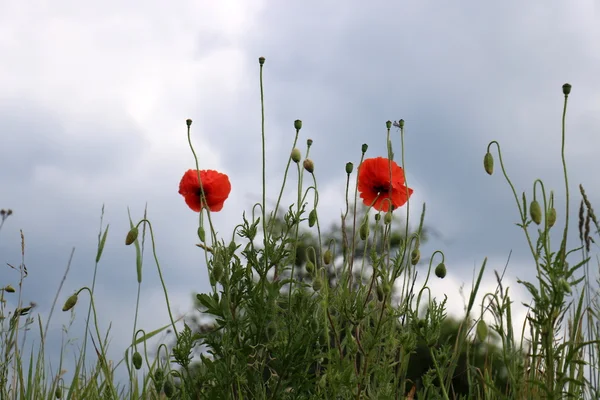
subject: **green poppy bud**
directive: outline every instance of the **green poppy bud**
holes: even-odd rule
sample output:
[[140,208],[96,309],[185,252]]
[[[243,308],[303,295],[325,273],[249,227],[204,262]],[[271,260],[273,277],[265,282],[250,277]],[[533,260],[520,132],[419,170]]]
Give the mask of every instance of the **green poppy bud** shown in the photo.
[[164,384],[163,387],[163,391],[166,397],[168,398],[172,398],[174,394],[175,390],[173,383],[169,380],[167,379]]
[[366,152],[368,148],[368,144],[365,143],[364,145],[363,143],[361,149],[363,154],[366,153]]
[[214,279],[216,282],[220,282],[220,281],[223,276],[223,268],[220,264],[216,264],[218,265],[213,266],[212,274]]
[[446,275],[447,272],[446,267],[444,264],[445,263],[439,263],[435,270],[435,274],[438,278],[443,279]]
[[331,250],[327,249],[329,250],[326,250],[323,256],[323,260],[325,265],[329,265],[332,261],[333,256]]
[[205,232],[203,228],[204,227],[199,226],[197,232],[199,238],[201,242],[205,242]]
[[291,158],[294,162],[298,164],[300,162],[301,158],[301,153],[299,149],[298,148],[294,148],[291,153]]
[[302,128],[302,121],[298,119],[294,121],[294,128],[297,130],[301,130]]
[[351,174],[353,170],[353,163],[349,162],[347,163],[346,164],[345,169],[347,174]]
[[557,215],[556,213],[556,209],[553,207],[548,210],[547,218],[548,220],[548,226],[549,228],[553,227],[556,222]]
[[315,266],[313,262],[309,260],[308,260],[305,267],[307,272],[310,274],[312,274],[314,272],[315,268]]
[[494,160],[492,154],[489,152],[487,152],[484,157],[484,168],[486,172],[490,175],[494,174],[493,173],[494,164]]
[[359,232],[361,240],[363,240],[363,241],[367,239],[369,235],[369,226],[368,221],[365,221],[360,227]]
[[15,290],[11,285],[7,285],[4,289],[7,293],[14,293],[15,291]]
[[537,200],[533,200],[530,205],[530,215],[534,223],[538,224],[539,226],[542,220],[542,214],[541,207],[538,201]]
[[163,370],[159,368],[154,373],[154,379],[159,382],[162,382],[164,378],[164,372]]
[[561,288],[565,293],[572,294],[572,291],[571,286],[566,279],[562,278],[561,278],[559,282]]
[[391,224],[392,220],[393,220],[393,216],[391,211],[387,211],[384,217],[384,223],[387,225]]
[[142,365],[142,361],[143,361],[142,357],[140,353],[136,351],[133,355],[132,358],[132,363],[136,370],[140,370]]
[[134,243],[138,236],[138,231],[137,227],[133,227],[128,233],[126,237],[125,243],[126,245],[130,245],[133,243]]
[[385,282],[381,284],[384,295],[388,296],[391,292],[391,285],[387,282]]
[[313,227],[315,224],[317,220],[317,214],[316,209],[313,209],[309,214],[308,223],[309,221],[309,227]]
[[322,281],[320,277],[318,277],[314,279],[313,284],[312,286],[314,291],[319,291],[322,287]]
[[61,399],[62,397],[62,388],[59,386],[58,385],[55,391],[55,396],[57,399]]
[[568,83],[565,83],[562,87],[564,96],[565,95],[569,95],[571,91],[572,86]]
[[73,308],[76,304],[78,300],[78,297],[76,292],[75,294],[71,295],[66,301],[62,309],[62,311],[66,312]]
[[476,333],[478,338],[482,343],[486,340],[488,333],[488,329],[487,325],[483,319],[481,319],[478,323],[476,329]]
[[309,159],[305,159],[303,163],[305,170],[312,174],[314,171],[314,165],[313,161]]
[[374,220],[377,222],[379,222],[381,218],[380,214],[379,213],[374,215]]
[[416,248],[412,250],[411,255],[411,263],[412,265],[416,265],[419,262],[420,258],[420,250],[417,248]]

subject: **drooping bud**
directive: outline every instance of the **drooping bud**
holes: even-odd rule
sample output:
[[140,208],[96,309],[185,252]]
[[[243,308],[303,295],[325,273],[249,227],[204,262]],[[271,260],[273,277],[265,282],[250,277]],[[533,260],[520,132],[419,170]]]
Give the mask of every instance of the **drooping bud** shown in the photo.
[[314,279],[313,284],[312,286],[314,291],[319,291],[322,287],[323,282],[322,281],[320,277],[318,277]]
[[15,291],[15,289],[10,285],[8,285],[3,288],[7,293],[14,293]]
[[391,129],[392,125],[392,122],[388,120],[387,122],[386,120],[386,127],[387,129]]
[[294,121],[294,128],[297,130],[301,130],[302,128],[302,121],[298,119]]
[[377,222],[379,222],[381,218],[381,217],[380,213],[378,213],[374,215],[374,220]]
[[361,225],[359,231],[360,237],[363,241],[367,239],[369,235],[369,226],[368,221],[364,221]]
[[488,329],[487,325],[483,319],[480,319],[480,320],[477,325],[476,329],[476,333],[478,338],[482,343],[486,340],[488,333]]
[[368,144],[364,143],[366,144],[362,144],[361,150],[363,154],[366,153],[366,152],[368,148]]
[[133,243],[134,243],[138,236],[138,231],[137,227],[133,227],[128,233],[126,237],[125,243],[126,245],[130,245]]
[[143,360],[141,355],[140,353],[136,351],[133,355],[132,358],[132,363],[136,370],[140,370],[142,365]]
[[332,261],[333,256],[331,250],[327,249],[329,250],[326,250],[323,256],[323,260],[325,265],[329,265]]
[[447,272],[446,267],[444,263],[439,263],[435,270],[435,274],[438,278],[443,279],[446,275]]
[[313,161],[309,159],[305,159],[303,163],[305,170],[312,174],[314,171],[314,165]]
[[551,207],[548,211],[547,217],[548,221],[548,227],[550,228],[554,226],[557,217],[556,210],[554,207]]
[[316,209],[313,209],[309,214],[308,223],[309,221],[309,227],[313,227],[315,225],[317,218],[317,214]]
[[484,168],[486,172],[490,175],[494,174],[493,173],[494,164],[494,160],[492,154],[489,152],[487,152],[484,157]]
[[563,94],[565,95],[569,95],[571,91],[572,86],[568,83],[566,83],[562,86]]
[[393,216],[391,211],[387,211],[384,217],[384,223],[387,225],[391,224],[392,220],[393,220]]
[[533,200],[530,205],[530,215],[534,223],[538,224],[539,226],[542,220],[542,214],[541,207],[538,201],[537,200]]
[[199,238],[201,242],[205,243],[205,232],[202,226],[199,226],[197,232]]
[[346,164],[345,169],[347,174],[351,174],[353,170],[353,163],[349,162],[347,163]]
[[259,57],[259,65],[262,65],[260,66],[264,65],[265,61],[265,57]]
[[171,398],[173,397],[175,390],[173,383],[172,384],[171,380],[167,379],[164,383],[163,387],[163,391],[166,397],[170,399]]
[[63,312],[69,311],[71,309],[75,306],[78,300],[78,297],[76,292],[75,294],[71,295],[66,301],[62,309]]
[[62,388],[61,386],[57,386],[55,392],[55,396],[57,399],[61,399],[62,397]]
[[307,272],[310,274],[314,273],[315,267],[314,263],[310,260],[308,260],[305,267]]
[[189,128],[192,124],[192,119],[187,119],[186,122],[186,124]]
[[420,258],[420,250],[417,248],[416,248],[412,250],[411,255],[411,263],[412,265],[416,265],[419,262]]
[[294,148],[291,153],[291,158],[295,163],[299,163],[301,159],[301,153],[299,149],[298,148]]

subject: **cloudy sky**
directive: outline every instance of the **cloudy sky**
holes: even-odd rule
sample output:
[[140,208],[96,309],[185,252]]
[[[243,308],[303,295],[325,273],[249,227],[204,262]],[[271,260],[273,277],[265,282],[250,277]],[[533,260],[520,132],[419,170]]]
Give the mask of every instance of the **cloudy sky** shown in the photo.
[[[474,268],[489,256],[484,290],[494,290],[493,269],[502,270],[512,249],[506,282],[534,277],[533,264],[517,222],[519,216],[510,189],[498,173],[489,178],[481,165],[488,141],[500,140],[507,169],[518,192],[531,190],[533,180],[540,177],[557,195],[558,224],[564,223],[564,187],[560,157],[560,125],[563,100],[561,84],[571,82],[566,142],[574,213],[580,198],[576,186],[583,182],[593,204],[600,205],[600,187],[595,186],[600,132],[600,9],[594,0],[477,2],[395,1],[318,1],[290,2],[261,0],[194,1],[62,2],[0,0],[0,207],[14,210],[0,233],[0,262],[20,264],[20,228],[26,239],[24,300],[37,302],[37,313],[47,316],[73,246],[76,252],[58,306],[76,289],[91,284],[102,205],[110,228],[99,272],[96,300],[102,332],[112,323],[112,357],[119,359],[129,340],[136,296],[135,251],[122,243],[128,229],[127,206],[134,220],[141,219],[146,202],[156,237],[158,255],[176,314],[190,311],[192,293],[209,289],[202,253],[195,245],[197,218],[177,192],[181,175],[194,164],[185,136],[185,118],[193,118],[192,133],[202,168],[227,172],[234,188],[222,212],[212,214],[218,231],[226,237],[261,195],[259,56],[266,56],[265,81],[268,198],[274,203],[294,133],[293,120],[302,119],[301,143],[313,138],[312,154],[321,191],[322,217],[334,222],[343,206],[344,164],[359,161],[361,143],[369,143],[368,157],[385,155],[385,120],[406,120],[405,154],[407,179],[414,189],[413,210],[427,203],[426,223],[440,233],[426,245],[427,251],[444,250],[449,273],[443,284],[435,282],[436,293],[448,292],[453,313],[464,307],[457,290],[463,282],[469,289]],[[150,331],[169,321],[155,266],[146,257],[139,325]],[[56,312],[48,339],[57,342],[70,315]],[[17,283],[18,275],[3,265],[0,284]],[[524,296],[524,290],[512,283],[513,296]],[[74,327],[69,336],[81,339],[82,331]],[[396,155],[400,153],[399,136],[394,134]],[[83,319],[87,306],[78,310],[78,321]]]

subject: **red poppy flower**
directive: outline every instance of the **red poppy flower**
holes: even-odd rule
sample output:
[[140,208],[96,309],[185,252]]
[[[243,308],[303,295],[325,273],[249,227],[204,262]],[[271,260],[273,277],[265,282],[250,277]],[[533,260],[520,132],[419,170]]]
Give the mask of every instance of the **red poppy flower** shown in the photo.
[[[358,172],[358,189],[365,205],[370,206],[379,211],[387,212],[391,203],[395,209],[405,204],[413,191],[412,189],[406,187],[404,173],[401,167],[394,162],[382,157],[365,159],[360,166]],[[390,180],[390,166],[391,168],[391,183]]]
[[218,172],[213,170],[200,170],[199,174],[206,201],[206,204],[202,204],[201,198],[202,194],[200,184],[198,178],[198,170],[189,169],[182,177],[179,187],[179,192],[184,198],[187,205],[195,212],[200,212],[203,206],[207,206],[211,212],[219,211],[223,208],[223,204],[230,194],[231,189],[231,185],[227,175]]

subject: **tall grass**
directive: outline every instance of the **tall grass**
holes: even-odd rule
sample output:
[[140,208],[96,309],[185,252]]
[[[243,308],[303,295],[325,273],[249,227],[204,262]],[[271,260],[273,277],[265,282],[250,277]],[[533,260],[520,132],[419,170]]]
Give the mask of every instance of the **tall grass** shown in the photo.
[[[599,282],[592,278],[599,264],[590,254],[600,227],[583,186],[579,186],[578,233],[569,231],[569,213],[572,196],[565,153],[567,101],[572,87],[565,83],[561,133],[565,210],[555,209],[555,192],[537,178],[531,190],[520,193],[511,181],[498,141],[489,142],[482,170],[493,176],[498,168],[514,198],[520,217],[518,225],[531,253],[531,265],[536,271],[535,281],[518,281],[531,296],[524,325],[514,325],[511,290],[496,271],[497,285],[495,291],[481,294],[481,284],[488,265],[484,258],[471,288],[464,315],[458,321],[447,316],[447,298],[432,294],[431,282],[452,273],[442,249],[422,256],[421,245],[427,240],[424,203],[418,222],[410,221],[411,199],[403,207],[385,212],[361,204],[354,163],[347,163],[345,207],[336,230],[327,233],[321,226],[319,215],[319,164],[309,158],[312,139],[300,146],[302,120],[294,121],[295,135],[274,209],[267,208],[265,143],[268,137],[265,131],[263,70],[266,60],[259,59],[262,127],[262,198],[228,236],[218,237],[206,206],[198,215],[198,235],[211,286],[210,292],[196,295],[201,319],[188,320],[181,328],[171,313],[168,290],[163,280],[150,217],[132,221],[124,242],[135,249],[138,290],[130,345],[120,360],[107,359],[108,332],[100,332],[97,321],[95,286],[97,268],[90,287],[78,288],[61,307],[75,318],[75,310],[87,315],[82,349],[66,382],[62,351],[59,366],[50,368],[45,357],[49,321],[33,316],[34,304],[25,305],[20,293],[27,274],[25,263],[25,236],[22,232],[22,263],[7,266],[16,272],[16,284],[5,273],[0,284],[0,399],[152,399],[156,398],[205,399],[530,399],[599,398],[600,320]],[[146,331],[137,325],[145,250],[149,247],[162,284],[171,324]],[[405,171],[404,120],[386,123],[387,158],[398,163]],[[176,339],[149,352],[147,341],[166,329],[172,329]],[[101,218],[95,266],[100,262],[109,230]],[[198,169],[204,166],[194,150],[190,119],[187,123],[187,139]],[[285,207],[281,204],[284,191],[296,190],[296,202]],[[125,385],[115,382],[116,368],[126,368],[128,380]],[[369,156],[367,144],[362,147],[357,170]],[[573,234],[578,234],[581,245],[571,250],[568,245]],[[1,210],[0,231],[13,211]],[[98,357],[86,360],[86,347],[92,345]],[[36,335],[37,348],[26,346],[28,336]],[[201,199],[206,202],[209,195],[201,185]]]

